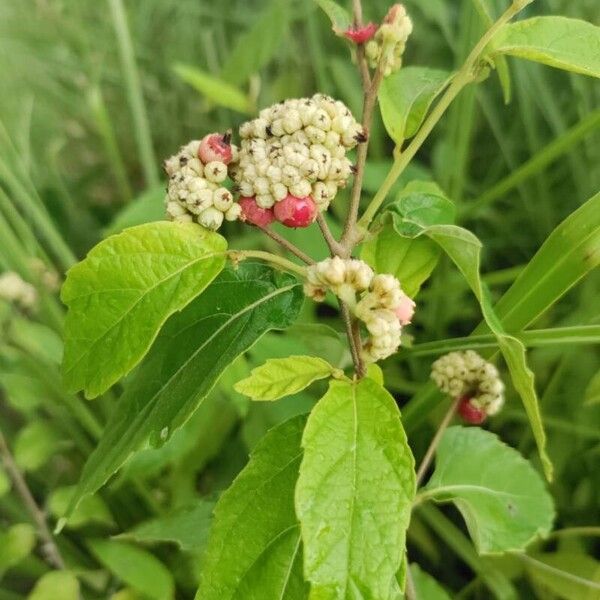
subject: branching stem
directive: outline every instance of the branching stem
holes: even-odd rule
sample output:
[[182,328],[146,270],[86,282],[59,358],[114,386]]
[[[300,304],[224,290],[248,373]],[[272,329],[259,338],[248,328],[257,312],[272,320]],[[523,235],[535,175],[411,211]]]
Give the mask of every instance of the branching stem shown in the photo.
[[306,264],[315,264],[315,260],[310,257],[299,248],[282,236],[268,227],[266,226],[256,226],[261,230],[269,237],[277,243],[300,259]]

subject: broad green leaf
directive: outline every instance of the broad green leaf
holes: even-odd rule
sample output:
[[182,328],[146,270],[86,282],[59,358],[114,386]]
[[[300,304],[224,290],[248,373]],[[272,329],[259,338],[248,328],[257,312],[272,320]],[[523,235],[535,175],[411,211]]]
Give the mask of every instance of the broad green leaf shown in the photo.
[[333,31],[338,35],[342,35],[352,24],[352,18],[346,9],[341,6],[336,2],[332,0],[315,0],[316,4],[324,11],[331,21]]
[[300,444],[306,417],[300,415],[271,430],[257,445],[250,457],[250,461],[231,486],[221,497],[215,509],[214,522],[203,562],[203,568],[197,600],[227,600],[231,599],[258,600],[269,599],[304,600],[309,595],[302,573],[302,550],[299,527],[294,508],[294,489],[302,456]]
[[286,0],[272,0],[267,8],[257,19],[250,29],[241,35],[236,36],[236,45],[228,56],[223,67],[222,75],[225,80],[234,84],[240,84],[244,82],[252,75],[258,72],[274,58],[281,45],[286,34],[290,8]]
[[36,537],[35,530],[32,525],[23,523],[13,525],[0,533],[0,579],[9,568],[18,564],[32,552],[36,543]]
[[253,369],[249,377],[238,382],[234,387],[236,391],[258,401],[270,401],[294,394],[304,389],[316,380],[335,375],[339,377],[343,376],[343,372],[333,367],[326,361],[318,357],[304,356],[291,356],[286,358],[268,360],[265,364]]
[[[77,528],[92,523],[108,526],[113,526],[115,522],[105,502],[97,495],[85,497],[79,504],[71,516],[68,525],[71,528]],[[64,515],[76,490],[76,486],[65,486],[53,490],[48,500],[48,509],[53,516],[58,519]]]
[[252,112],[250,100],[240,89],[228,82],[205,72],[198,68],[187,64],[177,64],[172,68],[178,76],[185,82],[191,86],[208,100],[216,105],[231,109],[241,113],[248,114]]
[[97,539],[88,542],[91,551],[102,564],[122,581],[141,593],[146,597],[153,600],[170,600],[174,598],[174,583],[172,575],[162,562],[149,552],[133,545],[118,541]]
[[164,323],[171,314],[182,309],[209,284],[224,266],[226,245],[224,238],[197,225],[165,222],[158,222],[131,228],[102,242],[92,249],[85,260],[69,270],[62,292],[62,300],[69,308],[65,326],[65,351],[63,369],[66,385],[70,391],[84,390],[87,397],[93,397],[103,392],[133,368],[147,351]]
[[305,555],[304,572],[311,585],[311,598],[350,600],[359,597],[381,600],[397,597],[398,589],[396,578],[404,555],[405,540],[415,488],[414,461],[403,430],[397,405],[390,394],[369,377],[357,382],[331,381],[329,390],[310,414],[302,441],[304,455],[296,488],[296,512],[300,521]]
[[554,516],[553,502],[537,472],[517,451],[503,443],[493,434],[479,428],[451,427],[444,433],[436,454],[435,470],[420,496],[421,500],[432,498],[441,502],[453,501],[463,516],[479,554],[508,552],[522,550],[538,536],[545,536],[550,532]]
[[382,81],[379,97],[379,104],[386,130],[399,147],[405,140],[414,136],[423,122],[433,102],[448,84],[452,76],[450,72],[426,67],[408,66],[397,71]]
[[528,574],[533,581],[541,588],[541,592],[548,595],[552,595],[565,600],[598,600],[600,596],[600,562],[591,557],[581,553],[562,551],[553,553],[534,554],[530,556],[524,556],[523,560]]
[[74,574],[68,571],[63,570],[61,571],[51,571],[42,576],[36,583],[33,589],[27,597],[27,600],[56,600],[60,598],[60,600],[79,600],[80,596],[80,588],[79,583]]
[[506,25],[498,32],[489,45],[489,52],[492,57],[499,55],[509,55],[534,61],[565,70],[595,77],[600,77],[600,27],[582,20],[558,16],[544,16],[524,20]]
[[151,222],[163,220],[165,217],[165,186],[161,185],[147,190],[137,197],[133,199],[120,210],[110,224],[104,231],[104,235],[107,236],[119,233],[127,228]]
[[213,387],[224,369],[268,330],[285,328],[295,319],[303,300],[302,285],[294,278],[258,264],[244,263],[236,270],[226,269],[204,293],[181,312],[172,316],[161,332],[153,347],[119,400],[117,407],[106,426],[105,433],[84,467],[77,491],[69,510],[84,496],[95,492],[125,461],[132,452],[139,450],[148,439],[164,441],[189,418]]
[[50,424],[43,421],[33,421],[19,431],[14,444],[14,455],[15,461],[20,468],[25,471],[32,471],[41,467],[56,454],[61,445],[61,437],[57,432]]
[[180,507],[168,514],[142,523],[130,531],[118,536],[124,539],[132,539],[139,542],[174,542],[184,551],[195,551],[204,547],[207,540],[215,502],[200,499],[192,505]]
[[434,578],[419,567],[420,566],[414,563],[410,565],[410,570],[412,577],[412,581],[414,585],[414,600],[450,600],[450,596]]

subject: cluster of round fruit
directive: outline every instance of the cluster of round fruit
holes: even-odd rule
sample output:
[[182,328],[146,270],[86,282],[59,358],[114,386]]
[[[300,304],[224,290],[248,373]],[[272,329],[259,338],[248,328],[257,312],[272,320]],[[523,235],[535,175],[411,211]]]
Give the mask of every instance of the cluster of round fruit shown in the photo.
[[413,316],[415,304],[402,290],[399,281],[391,274],[376,274],[365,262],[355,259],[343,259],[334,256],[307,268],[307,278],[304,288],[305,294],[316,301],[323,301],[328,289],[348,305],[354,316],[364,323],[369,335],[362,349],[362,357],[367,362],[375,362],[386,358],[395,353],[400,345],[402,326],[409,324]]
[[217,230],[225,220],[234,221],[240,217],[242,207],[234,201],[232,193],[223,185],[228,175],[228,165],[234,157],[237,150],[230,142],[230,135],[208,134],[201,141],[195,140],[182,147],[178,153],[165,161],[164,168],[169,177],[166,201],[166,212],[170,219],[182,222],[194,220],[208,229]]
[[276,220],[290,227],[306,227],[314,221],[318,211],[326,210],[340,188],[344,187],[352,173],[352,163],[346,156],[347,152],[366,139],[363,129],[343,103],[322,94],[317,94],[310,98],[290,99],[262,110],[257,118],[243,124],[240,128],[241,145],[238,159],[231,164],[230,173],[241,194],[242,218],[259,226]]
[[502,407],[504,400],[504,386],[497,369],[494,365],[486,361],[478,354],[471,350],[461,352],[453,352],[443,356],[434,362],[432,366],[431,377],[441,391],[448,394],[454,398],[460,399],[458,410],[466,422],[480,424],[489,416],[496,414]]
[[387,76],[401,68],[403,56],[408,38],[412,32],[413,26],[405,8],[402,4],[395,4],[389,10],[382,24],[376,32],[373,38],[365,45],[365,53],[371,67],[375,68],[381,60],[384,75]]

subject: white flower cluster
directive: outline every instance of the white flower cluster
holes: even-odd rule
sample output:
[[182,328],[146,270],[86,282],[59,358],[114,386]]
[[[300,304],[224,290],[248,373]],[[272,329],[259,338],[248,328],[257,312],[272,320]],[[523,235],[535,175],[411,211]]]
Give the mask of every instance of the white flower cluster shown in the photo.
[[38,295],[35,287],[25,281],[15,272],[5,272],[0,275],[0,298],[13,303],[23,308],[29,309],[34,307],[37,301]]
[[230,167],[231,176],[237,184],[241,195],[245,197],[255,197],[259,207],[267,209],[290,194],[298,198],[311,197],[320,210],[325,210],[336,195],[338,188],[344,187],[352,172],[352,164],[345,154],[359,142],[365,141],[363,129],[343,103],[322,94],[317,94],[310,98],[290,99],[262,110],[257,118],[245,123],[240,127],[241,145],[238,162]]
[[233,195],[223,184],[228,175],[228,168],[226,164],[217,160],[203,164],[198,155],[201,141],[195,140],[182,147],[178,153],[165,161],[164,167],[169,179],[166,200],[166,208],[167,216],[172,220],[180,222],[190,222],[195,220],[201,225],[209,229],[215,230],[219,228],[225,219],[232,222],[239,218],[241,211],[240,205],[234,202]]
[[385,77],[401,68],[403,56],[407,41],[413,29],[413,24],[403,4],[395,4],[388,13],[383,23],[377,31],[373,39],[368,42],[365,48],[365,53],[371,67],[376,68],[379,62],[383,61],[382,67]]
[[329,289],[349,306],[355,316],[364,323],[370,335],[362,347],[362,354],[365,361],[374,362],[384,359],[395,353],[400,345],[402,326],[410,321],[414,304],[403,292],[399,282],[394,276],[387,274],[376,274],[365,262],[355,259],[344,260],[334,256],[307,268],[307,280],[303,288],[306,295],[317,301],[322,301]]
[[441,391],[448,394],[454,398],[468,397],[472,405],[484,411],[488,416],[496,414],[502,407],[504,400],[504,385],[495,366],[485,360],[478,354],[471,350],[461,352],[452,352],[441,357],[432,364],[431,377]]

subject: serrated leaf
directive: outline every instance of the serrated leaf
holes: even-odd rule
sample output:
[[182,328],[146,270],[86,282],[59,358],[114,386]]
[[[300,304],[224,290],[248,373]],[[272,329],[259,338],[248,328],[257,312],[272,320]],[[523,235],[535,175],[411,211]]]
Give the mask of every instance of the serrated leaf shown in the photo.
[[132,369],[146,353],[161,327],[170,315],[180,310],[205,289],[224,266],[226,245],[224,238],[197,225],[165,222],[159,222],[138,226],[106,239],[90,251],[87,258],[69,270],[60,296],[69,309],[65,325],[65,354],[63,362],[63,371],[67,389],[74,392],[83,389],[87,397],[94,397],[103,392]]
[[395,401],[387,391],[370,378],[357,382],[331,381],[329,390],[310,414],[302,441],[304,455],[296,488],[296,511],[300,521],[305,555],[304,572],[311,585],[311,598],[349,600],[359,597],[383,600],[396,597],[399,591],[396,579],[404,555],[405,540],[415,488],[414,460],[407,442]]
[[200,587],[196,596],[196,600],[225,600],[235,598],[247,600],[261,600],[269,598],[279,598],[289,600],[303,600],[309,596],[302,574],[302,552],[299,528],[294,509],[294,488],[302,455],[300,444],[306,417],[300,415],[271,430],[258,444],[250,457],[250,461],[231,486],[221,497],[215,510],[214,523],[204,558]]
[[290,10],[288,4],[285,0],[272,0],[268,7],[257,19],[250,29],[237,37],[236,45],[228,56],[223,67],[222,75],[225,80],[235,84],[243,83],[252,75],[256,73],[267,64],[276,54],[282,42],[287,30],[288,17]]
[[444,434],[437,451],[434,473],[422,492],[421,499],[432,498],[441,502],[453,501],[463,516],[479,554],[496,553],[522,550],[537,537],[546,535],[551,531],[554,515],[553,502],[537,472],[517,451],[503,443],[493,434],[479,428],[451,427]]
[[450,597],[441,585],[430,575],[421,569],[417,564],[414,563],[410,565],[410,570],[414,587],[414,600],[450,600]]
[[386,130],[392,139],[399,145],[416,134],[434,101],[448,84],[452,76],[451,72],[426,67],[408,66],[397,71],[383,80],[379,95],[379,105]]
[[194,66],[179,63],[173,66],[174,72],[185,82],[191,86],[208,100],[216,105],[231,109],[244,114],[248,114],[252,112],[249,98],[237,87]]
[[150,599],[157,600],[170,600],[174,598],[174,583],[172,575],[162,562],[149,552],[130,544],[113,540],[104,540],[99,539],[89,541],[88,545],[95,556],[104,566],[121,580]]
[[201,499],[192,505],[180,507],[169,514],[155,518],[140,524],[130,531],[120,535],[119,538],[130,539],[140,542],[174,542],[184,551],[196,551],[204,547],[207,540],[214,507],[214,502],[207,500]]
[[352,19],[349,13],[341,6],[336,2],[332,0],[315,0],[315,1],[328,17],[331,22],[333,31],[338,35],[343,35],[343,32],[347,30],[352,24]]
[[318,357],[304,356],[292,356],[287,358],[275,359],[270,359],[264,364],[252,370],[249,376],[235,384],[234,388],[238,392],[258,401],[272,401],[301,391],[317,380],[325,378],[341,372],[335,369],[326,361]]
[[496,34],[488,47],[491,57],[504,54],[526,59],[569,71],[595,77],[600,77],[600,27],[582,20],[558,16],[544,16],[524,20],[506,25]]
[[62,600],[79,600],[80,596],[80,588],[79,583],[74,574],[68,571],[63,570],[59,571],[52,571],[45,574],[37,581],[33,589],[27,597],[27,600],[55,600],[59,598]]
[[212,388],[224,369],[268,330],[285,328],[295,319],[303,301],[302,285],[294,278],[258,264],[244,263],[236,270],[226,269],[205,292],[181,312],[172,316],[161,332],[152,349],[121,398],[105,429],[105,433],[84,467],[70,511],[83,496],[95,492],[125,461],[131,453],[139,449],[149,438],[166,439],[189,418]]

